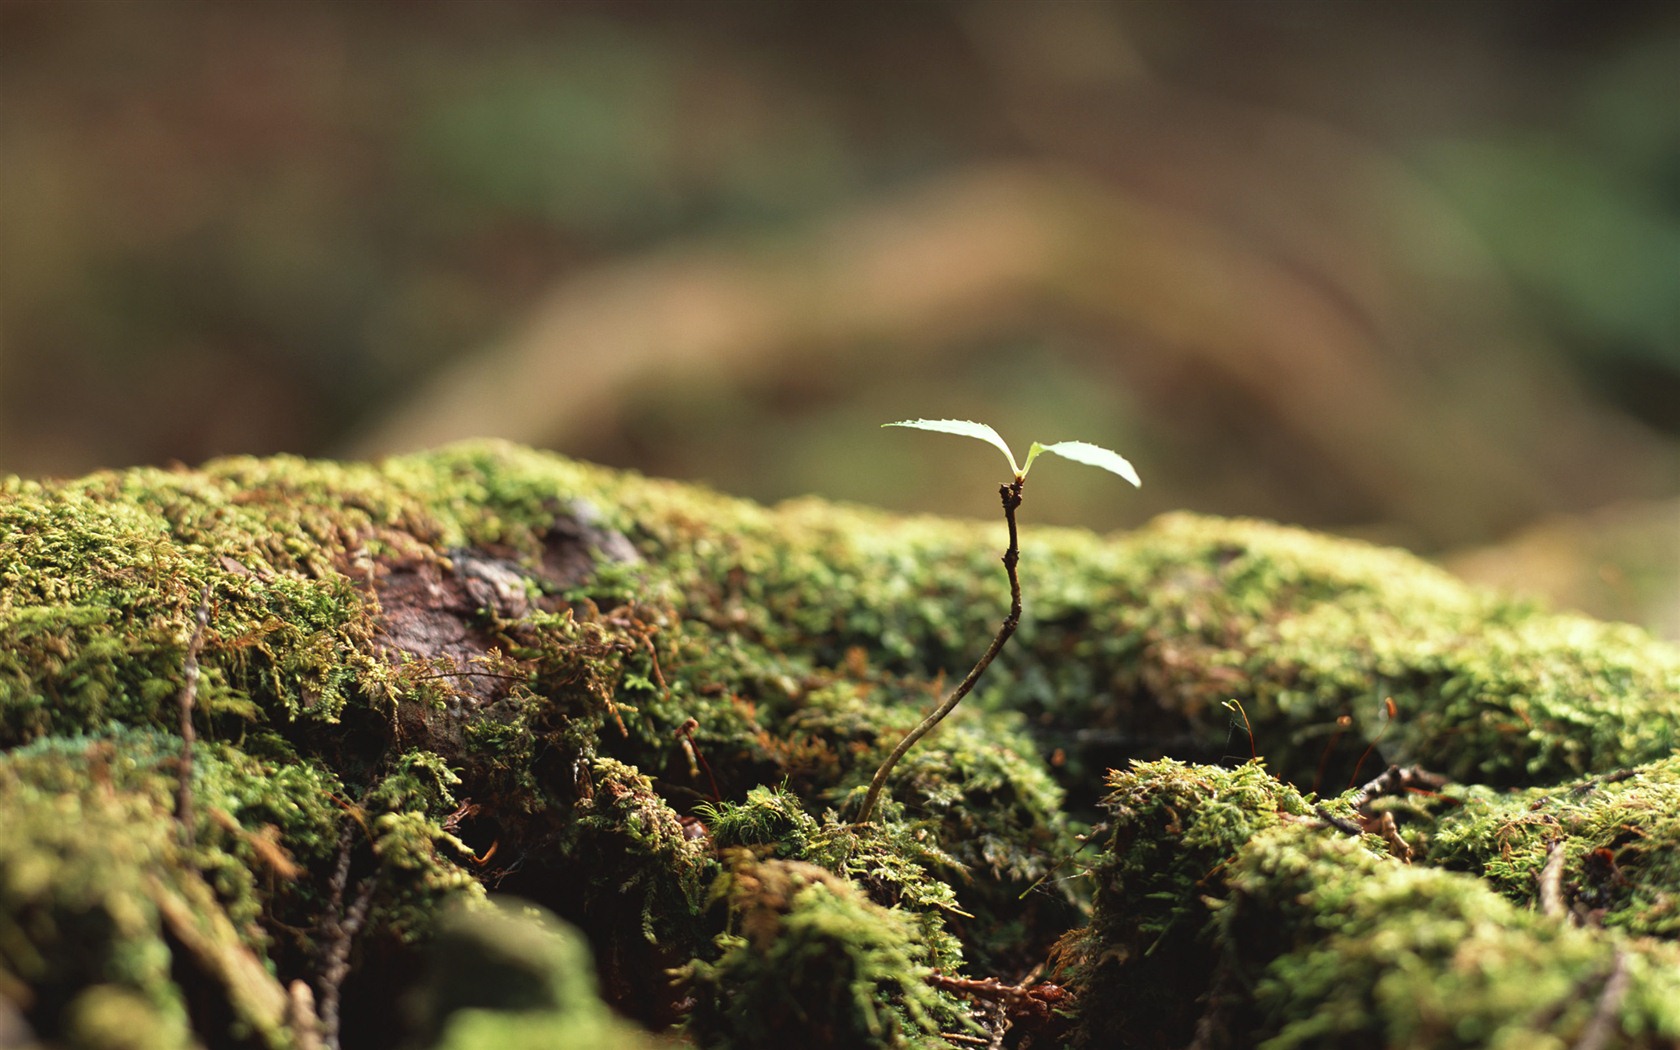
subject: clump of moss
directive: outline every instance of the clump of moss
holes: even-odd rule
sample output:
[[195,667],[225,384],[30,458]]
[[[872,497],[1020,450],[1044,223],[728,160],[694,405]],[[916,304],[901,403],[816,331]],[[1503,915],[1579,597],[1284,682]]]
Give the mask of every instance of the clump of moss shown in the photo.
[[1216,916],[1228,986],[1253,988],[1251,1003],[1232,997],[1207,1004],[1222,1032],[1252,1032],[1255,1043],[1273,1050],[1354,1045],[1431,1048],[1580,1046],[1590,1027],[1603,1027],[1599,1045],[1663,1048],[1680,1041],[1680,952],[1671,944],[1622,937],[1516,908],[1477,878],[1377,857],[1352,841],[1296,825],[1267,831],[1235,858],[1224,876],[1227,899]]
[[896,772],[894,792],[913,827],[925,828],[958,868],[940,873],[955,888],[960,911],[949,915],[946,923],[964,944],[964,954],[979,973],[995,974],[1025,973],[1041,962],[1059,932],[1082,922],[1089,895],[1074,860],[1083,846],[1064,807],[1063,793],[1030,742],[1002,717],[974,715],[955,720],[907,755]]
[[1499,794],[1480,789],[1464,791],[1461,807],[1442,816],[1431,830],[1427,858],[1431,864],[1478,874],[1514,903],[1537,906],[1541,898],[1542,873],[1555,851],[1561,867],[1557,877],[1557,905],[1577,917],[1634,934],[1680,940],[1680,822],[1680,758],[1672,758],[1555,786]]
[[962,871],[957,861],[937,846],[937,838],[926,824],[900,821],[863,825],[839,822],[831,810],[820,821],[806,813],[796,797],[780,789],[754,788],[744,803],[702,807],[716,848],[725,851],[746,847],[756,856],[813,865],[851,884],[876,904],[896,909],[915,926],[930,965],[953,971],[962,963],[962,948],[949,929],[951,922],[974,917],[963,911],[950,881]]
[[1287,821],[1304,819],[1309,809],[1299,792],[1269,776],[1258,762],[1228,769],[1163,760],[1112,773],[1104,806],[1111,814],[1112,832],[1104,854],[1091,873],[1097,883],[1091,925],[1070,935],[1062,946],[1063,970],[1070,987],[1084,1004],[1081,1015],[1083,1037],[1093,1044],[1175,1045],[1189,1042],[1196,1018],[1195,996],[1205,990],[1220,953],[1210,933],[1211,904],[1221,897],[1225,869],[1257,834]]
[[[7,833],[0,837],[0,993],[11,999],[39,1038],[86,1045],[114,1045],[107,1039],[135,1023],[180,1046],[196,1022],[179,982],[187,974],[225,1002],[224,1008],[258,1045],[282,1048],[291,1039],[283,1024],[284,992],[260,962],[267,938],[257,924],[259,865],[240,862],[246,831],[229,812],[225,794],[206,797],[206,834],[190,852],[179,843],[173,818],[173,779],[161,768],[157,735],[132,731],[110,739],[50,740],[0,758],[0,809],[8,814]],[[199,767],[206,782],[238,778],[208,754]],[[217,813],[227,818],[226,828],[212,825]]]
[[656,1043],[642,1031],[617,1018],[600,997],[589,947],[577,931],[535,907],[501,903],[489,907],[457,908],[443,923],[429,951],[430,971],[412,999],[420,1045],[436,1050],[516,1050],[520,1048],[587,1047],[603,1050],[650,1050]]
[[721,849],[736,847],[759,847],[762,855],[787,859],[803,859],[808,855],[813,843],[822,833],[822,824],[806,811],[798,797],[783,789],[770,786],[761,786],[750,789],[744,802],[737,804],[702,805],[700,813],[715,844]]
[[[1016,644],[1036,650],[1058,642],[1065,657],[1060,666],[1027,665],[1029,716],[1076,726],[1092,744],[1066,741],[1074,770],[1169,746],[1177,755],[1219,757],[1228,735],[1222,701],[1242,698],[1257,748],[1278,776],[1304,787],[1346,782],[1371,741],[1382,735],[1375,769],[1392,759],[1416,763],[1466,782],[1508,785],[1565,778],[1664,756],[1680,741],[1680,652],[1632,628],[1554,614],[1465,585],[1408,555],[1263,523],[1171,515],[1106,550],[1090,551],[1077,535],[1036,536],[1039,564],[1053,558],[1083,571],[1078,581],[1057,574],[1022,584],[1037,593],[1035,630],[1027,624]],[[1385,715],[1388,697],[1397,705],[1392,726]]]
[[[1116,774],[1107,800],[1116,828],[1107,853],[1095,870],[1098,886],[1092,925],[1064,943],[1065,972],[1077,995],[1080,1045],[1257,1045],[1272,1049],[1361,1045],[1398,1047],[1573,1046],[1595,1025],[1618,1046],[1669,1046],[1680,1033],[1680,949],[1669,943],[1571,923],[1569,917],[1515,907],[1482,878],[1396,860],[1372,836],[1353,838],[1305,808],[1308,801],[1252,764],[1233,771],[1163,761]],[[1494,834],[1476,843],[1485,858],[1497,840],[1520,848],[1525,831],[1481,814],[1450,818]],[[1435,833],[1435,853],[1462,857],[1468,840],[1446,822]]]
[[128,987],[113,984],[91,986],[78,994],[65,1009],[61,1035],[62,1045],[78,1050],[173,1050],[190,1044],[187,1030],[177,1017],[159,1012],[145,996]]
[[754,858],[749,851],[737,850],[713,891],[728,905],[730,929],[716,939],[716,961],[695,960],[683,973],[694,1001],[686,1030],[700,1045],[717,1050],[753,1050],[798,1044],[820,1050],[942,1050],[947,1045],[940,1033],[965,1026],[959,1005],[925,983],[930,960],[911,923],[898,913],[870,902],[850,882],[804,862]]
[[[564,852],[603,870],[592,875],[587,893],[605,898],[609,894],[618,897],[624,907],[633,908],[642,932],[651,942],[669,938],[691,923],[715,864],[702,838],[689,832],[666,800],[655,791],[650,780],[635,769],[608,758],[599,758],[590,765],[588,795],[576,804],[577,817],[567,826]],[[604,878],[605,870],[615,874]]]

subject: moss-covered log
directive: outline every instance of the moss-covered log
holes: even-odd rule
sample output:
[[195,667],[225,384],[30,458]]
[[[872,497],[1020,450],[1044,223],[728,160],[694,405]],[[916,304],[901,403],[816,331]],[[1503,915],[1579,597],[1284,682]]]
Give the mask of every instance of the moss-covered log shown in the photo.
[[[1668,1047],[1680,1044],[1680,947],[1666,936],[1630,936],[1626,927],[1648,930],[1668,920],[1675,900],[1672,813],[1622,824],[1626,837],[1668,836],[1657,864],[1632,864],[1615,892],[1606,873],[1559,882],[1555,907],[1538,866],[1499,883],[1395,856],[1433,838],[1436,852],[1511,871],[1524,820],[1466,804],[1430,830],[1360,836],[1360,827],[1273,778],[1256,762],[1231,770],[1162,760],[1113,774],[1106,804],[1114,816],[1115,834],[1099,866],[1094,920],[1063,945],[1068,978],[1087,1005],[1080,1018],[1082,1044],[1095,1045],[1304,1048],[1367,1045],[1411,1048],[1628,1046]],[[1673,793],[1680,761],[1671,759],[1628,772],[1624,812],[1643,811]],[[1608,892],[1622,901],[1621,922],[1573,921],[1561,898],[1584,901]],[[1451,791],[1430,800],[1433,808],[1464,801]],[[1564,793],[1591,791],[1589,780]]]
[[[645,1038],[597,1011],[588,964],[561,932],[534,932],[507,964],[524,996],[479,995],[453,949],[428,964],[427,945],[494,945],[516,920],[490,912],[477,927],[447,917],[498,889],[551,909],[586,935],[605,1001],[651,1029],[683,1023],[701,1046],[934,1046],[1008,1023],[1016,1045],[1082,1040],[1152,1047],[1272,1034],[1280,1045],[1465,1045],[1590,1035],[1668,1046],[1680,1030],[1668,1007],[1680,882],[1675,801],[1680,655],[1634,630],[1566,617],[1472,590],[1407,555],[1266,525],[1178,516],[1108,539],[1022,522],[1023,627],[969,701],[896,769],[875,823],[847,823],[880,759],[985,645],[1005,612],[1001,524],[901,518],[809,500],[770,509],[500,444],[475,444],[369,465],[233,458],[190,471],[132,470],[64,482],[0,482],[0,959],[0,1033],[71,1046],[548,1045],[566,1031],[632,1047]],[[1335,797],[1394,761],[1451,778],[1428,796]],[[1164,756],[1239,768],[1152,763],[1109,777],[1107,852],[1080,851],[1108,770]],[[1071,995],[1038,980],[1056,939]]]

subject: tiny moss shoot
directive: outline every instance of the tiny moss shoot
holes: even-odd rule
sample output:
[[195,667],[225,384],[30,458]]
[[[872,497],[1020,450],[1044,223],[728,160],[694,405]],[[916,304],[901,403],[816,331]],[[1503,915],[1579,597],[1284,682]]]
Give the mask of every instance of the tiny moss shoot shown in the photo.
[[998,487],[1009,536],[1008,546],[1002,557],[1011,589],[1011,609],[985,653],[953,691],[915,727],[909,731],[875,773],[857,818],[859,824],[868,822],[891,770],[922,737],[942,721],[970,691],[1019,626],[1023,606],[1017,570],[1019,555],[1016,512],[1022,502],[1026,475],[1038,455],[1047,452],[1110,471],[1138,486],[1142,484],[1133,466],[1115,452],[1089,443],[1073,441],[1045,445],[1034,441],[1023,464],[1018,464],[1009,446],[991,426],[962,420],[934,420],[920,419],[883,424],[972,437],[992,444],[1006,455],[1014,475],[1011,481]]

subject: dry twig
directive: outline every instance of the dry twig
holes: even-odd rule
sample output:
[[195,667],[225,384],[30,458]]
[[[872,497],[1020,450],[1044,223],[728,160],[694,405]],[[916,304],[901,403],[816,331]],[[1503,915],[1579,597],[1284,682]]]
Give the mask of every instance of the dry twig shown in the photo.
[[340,1050],[340,1006],[342,986],[348,974],[352,943],[366,921],[370,908],[375,882],[372,877],[364,878],[359,885],[355,899],[346,909],[343,904],[352,855],[354,825],[346,824],[341,836],[338,862],[329,884],[330,900],[329,910],[323,924],[323,946],[318,1000],[321,1044],[328,1050]]
[[183,664],[183,684],[179,694],[180,728],[182,739],[182,750],[178,766],[179,775],[177,805],[177,816],[183,843],[189,849],[193,847],[195,839],[191,784],[193,769],[193,750],[196,738],[192,717],[200,675],[199,656],[210,612],[210,587],[207,582],[203,587],[195,618],[195,626],[189,641]]
[[1597,1008],[1572,1050],[1602,1050],[1610,1044],[1610,1040],[1618,1025],[1616,1016],[1631,983],[1627,967],[1627,952],[1618,946],[1615,951],[1610,972],[1598,1000]]
[[1361,811],[1377,798],[1389,795],[1397,795],[1416,787],[1431,791],[1437,790],[1447,782],[1447,778],[1441,775],[1428,772],[1414,766],[1403,767],[1392,764],[1387,770],[1358,789],[1352,800],[1355,809]]
[[1561,882],[1565,862],[1562,838],[1551,841],[1548,848],[1547,857],[1539,876],[1538,895],[1541,913],[1549,917],[1559,917],[1565,914]]

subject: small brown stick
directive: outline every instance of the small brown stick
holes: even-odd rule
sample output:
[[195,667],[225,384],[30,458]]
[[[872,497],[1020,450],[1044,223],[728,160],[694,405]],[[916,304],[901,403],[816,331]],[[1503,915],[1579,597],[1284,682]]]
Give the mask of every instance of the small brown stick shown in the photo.
[[1315,814],[1329,825],[1346,834],[1358,836],[1365,834],[1364,829],[1357,824],[1344,818],[1339,817],[1332,813],[1323,805],[1319,804],[1314,809]]
[[1431,773],[1414,766],[1403,767],[1392,764],[1381,774],[1358,789],[1352,800],[1355,810],[1362,810],[1376,798],[1392,794],[1397,795],[1414,788],[1421,788],[1432,791],[1438,789],[1447,783],[1447,778],[1439,774]]
[[1564,915],[1566,910],[1562,893],[1562,878],[1565,862],[1562,838],[1552,841],[1548,847],[1547,857],[1538,878],[1539,883],[1538,892],[1540,908],[1543,915],[1556,918]]
[[1580,798],[1592,793],[1604,785],[1616,783],[1626,780],[1638,775],[1638,771],[1633,769],[1623,769],[1598,777],[1594,777],[1570,789],[1572,797]]
[[288,987],[288,995],[285,1019],[287,1029],[292,1033],[294,1050],[322,1050],[319,1028],[320,1022],[315,1007],[314,995],[309,985],[303,980],[293,980]]
[[1629,988],[1630,980],[1627,968],[1627,955],[1624,949],[1618,946],[1615,950],[1611,968],[1594,1013],[1572,1050],[1602,1050],[1609,1045],[1614,1030],[1618,1027],[1616,1015]]
[[977,979],[952,977],[934,971],[925,978],[929,984],[946,992],[985,1002],[1003,1004],[1012,1023],[1016,1018],[1026,1018],[1036,1021],[1048,1021],[1054,1008],[1069,998],[1069,993],[1058,985],[1047,982],[1033,984],[1007,985],[996,978]]
[[375,882],[370,876],[359,884],[356,898],[346,910],[343,906],[354,842],[352,825],[347,824],[341,834],[339,858],[333,875],[329,881],[330,902],[328,916],[324,921],[324,946],[320,977],[319,1004],[321,1045],[327,1050],[340,1050],[340,1002],[343,982],[348,975],[352,942],[368,918]]
[[1403,863],[1410,864],[1413,858],[1413,852],[1410,846],[1400,834],[1392,812],[1384,811],[1378,821],[1378,832],[1389,845],[1390,853]]
[[1387,795],[1400,795],[1410,791],[1436,792],[1449,782],[1449,778],[1444,775],[1427,771],[1417,766],[1390,766],[1388,770],[1360,788],[1354,798],[1356,808],[1362,809],[1377,798]]
[[210,586],[207,582],[202,588],[200,601],[196,611],[194,629],[189,641],[183,664],[183,684],[179,694],[180,722],[182,749],[178,767],[179,782],[176,814],[185,848],[192,849],[195,841],[191,783],[193,768],[193,750],[196,738],[192,717],[200,675],[199,655],[210,612]]
[[991,644],[975,666],[947,698],[904,737],[874,775],[856,822],[867,823],[892,769],[910,748],[947,716],[969,692],[1018,627],[1022,610],[1021,591],[1017,571],[1019,555],[1015,512],[1022,502],[1023,477],[1017,476],[1012,483],[1000,485],[999,491],[1008,528],[1009,544],[1002,558],[1011,587],[1011,609]]

